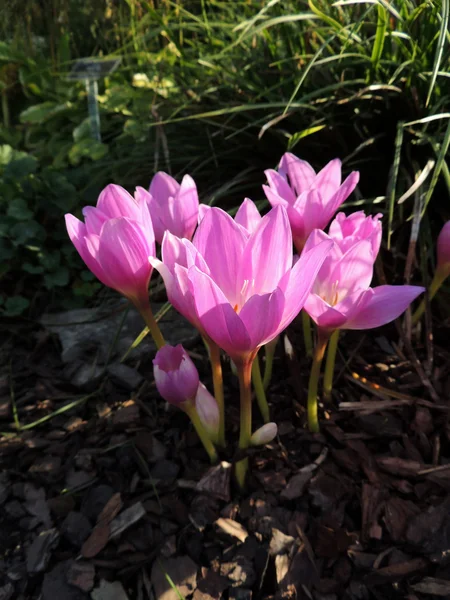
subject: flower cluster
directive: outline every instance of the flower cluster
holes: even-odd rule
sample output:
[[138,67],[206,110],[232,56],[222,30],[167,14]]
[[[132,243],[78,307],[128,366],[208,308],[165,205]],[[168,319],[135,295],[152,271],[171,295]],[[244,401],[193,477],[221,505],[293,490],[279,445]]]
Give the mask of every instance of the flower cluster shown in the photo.
[[[276,435],[276,425],[270,421],[257,354],[261,347],[266,346],[266,371],[271,372],[270,360],[277,337],[302,310],[317,324],[317,343],[312,366],[308,404],[309,423],[312,430],[317,430],[317,384],[321,361],[328,341],[342,329],[366,329],[380,326],[397,318],[424,289],[416,286],[371,286],[374,266],[381,244],[381,215],[367,216],[361,211],[350,214],[338,213],[330,225],[332,217],[358,184],[359,174],[353,171],[341,184],[341,162],[335,158],[318,173],[306,162],[287,152],[282,158],[278,170],[266,170],[267,184],[262,188],[272,207],[263,217],[252,200],[246,198],[233,218],[222,209],[199,203],[195,182],[187,174],[180,183],[164,172],[155,174],[148,191],[138,186],[133,197],[118,185],[109,185],[102,191],[96,206],[83,208],[84,222],[66,214],[67,232],[83,260],[100,281],[127,297],[141,313],[159,349],[153,362],[155,382],[162,397],[188,414],[211,460],[217,460],[217,448],[225,444],[225,416],[220,351],[227,353],[235,367],[239,378],[241,403],[240,458],[236,463],[236,477],[240,486],[244,486],[248,461],[244,454],[249,446],[269,443]],[[199,331],[207,347],[212,368],[213,396],[201,382],[195,364],[181,345],[174,347],[166,345],[151,310],[148,288],[153,268],[163,277],[169,302]],[[255,432],[252,427],[252,380],[265,425]],[[448,238],[440,244],[440,253],[448,271]],[[294,257],[294,246],[299,256]]]

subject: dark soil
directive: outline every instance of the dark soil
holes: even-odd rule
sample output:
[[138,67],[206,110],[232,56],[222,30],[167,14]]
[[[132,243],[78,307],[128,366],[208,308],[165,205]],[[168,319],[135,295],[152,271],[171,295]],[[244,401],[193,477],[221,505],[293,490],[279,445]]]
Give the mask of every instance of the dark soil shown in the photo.
[[[136,365],[145,382],[131,393],[107,376],[89,395],[81,396],[64,375],[57,338],[33,325],[11,322],[2,326],[4,342],[1,348],[0,413],[2,436],[0,440],[0,599],[85,600],[176,600],[193,596],[194,600],[292,598],[320,600],[369,600],[450,598],[450,360],[444,344],[449,331],[441,330],[442,344],[423,346],[414,338],[411,348],[393,327],[364,334],[350,333],[341,338],[333,405],[321,410],[322,434],[310,435],[305,428],[305,400],[309,366],[295,325],[287,332],[295,354],[285,356],[286,338],[280,340],[269,397],[273,419],[279,426],[279,436],[272,444],[251,454],[251,476],[246,495],[240,496],[233,483],[231,450],[222,455],[223,462],[212,468],[185,415],[165,406],[152,383],[151,358]],[[225,362],[229,446],[235,448],[239,418],[237,384]],[[208,366],[200,343],[192,353],[207,384]],[[15,420],[22,430],[16,435]],[[255,404],[255,426],[259,418]]]

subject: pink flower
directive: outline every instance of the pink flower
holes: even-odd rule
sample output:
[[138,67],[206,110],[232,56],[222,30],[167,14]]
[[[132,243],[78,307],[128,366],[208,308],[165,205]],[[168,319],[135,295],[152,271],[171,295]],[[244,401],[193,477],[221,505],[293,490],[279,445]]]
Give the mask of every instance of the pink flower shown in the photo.
[[[320,328],[331,331],[338,329],[367,329],[381,326],[397,318],[425,288],[417,286],[397,286],[385,285],[374,288],[370,287],[373,274],[373,240],[364,239],[357,242],[346,251],[342,251],[336,243],[316,278],[312,291],[305,304],[305,309]],[[309,238],[304,250],[305,252],[331,238],[322,231],[316,230]]]
[[437,244],[437,269],[443,273],[450,274],[450,221],[447,221],[443,227],[438,237]]
[[155,255],[155,245],[153,227],[146,202],[137,202],[128,192],[118,185],[109,184],[100,194],[96,207],[87,206],[83,209],[84,223],[70,214],[65,215],[66,226],[70,238],[87,266],[102,283],[116,290],[138,305],[148,303],[148,286],[152,271],[147,257]]
[[[251,234],[255,230],[262,218],[256,206],[252,200],[246,197],[240,206],[234,218],[235,222],[241,226],[247,234]],[[205,204],[199,204],[199,224],[209,209],[213,208]]]
[[162,171],[155,174],[151,182],[148,193],[143,187],[137,187],[135,194],[136,198],[146,200],[148,204],[154,228],[156,242],[161,243],[166,230],[181,238],[191,239],[197,224],[199,203],[196,185],[194,181],[189,175],[185,175],[180,185],[173,177]]
[[347,216],[342,212],[337,214],[335,218],[331,223],[329,229],[329,235],[337,244],[343,253],[360,240],[367,239],[371,242],[373,256],[375,260],[380,248],[382,233],[382,225],[380,221],[382,214],[380,213],[374,216],[366,216],[364,211],[358,211]]
[[155,382],[160,395],[168,402],[178,406],[185,402],[194,400],[199,386],[199,377],[198,372],[193,362],[181,344],[174,346],[166,345],[159,349],[153,361]]
[[228,353],[235,363],[241,364],[252,360],[258,348],[272,340],[289,324],[302,308],[326,254],[333,244],[330,240],[318,245],[302,255],[293,268],[292,237],[286,211],[281,207],[276,207],[260,220],[258,225],[250,235],[225,212],[215,207],[207,211],[197,230],[192,243],[166,233],[162,246],[162,262],[151,258],[152,265],[163,275],[169,299],[181,313],[219,346]]
[[341,185],[341,161],[337,159],[331,160],[317,175],[309,163],[298,158],[290,153],[285,153],[281,159],[278,172],[273,170],[265,171],[268,182],[263,188],[267,198],[272,206],[281,205],[286,208],[292,230],[293,241],[297,251],[301,252],[310,233],[315,229],[324,229],[327,225],[339,207],[353,191],[359,181],[359,172],[352,172]]

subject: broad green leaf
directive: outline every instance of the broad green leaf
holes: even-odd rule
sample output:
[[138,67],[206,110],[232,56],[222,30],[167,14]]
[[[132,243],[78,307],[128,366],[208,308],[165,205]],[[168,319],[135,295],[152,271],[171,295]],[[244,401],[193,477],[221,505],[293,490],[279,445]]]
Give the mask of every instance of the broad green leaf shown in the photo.
[[22,198],[16,198],[8,204],[7,215],[17,220],[21,221],[30,219],[33,215],[33,213],[28,207],[26,201]]

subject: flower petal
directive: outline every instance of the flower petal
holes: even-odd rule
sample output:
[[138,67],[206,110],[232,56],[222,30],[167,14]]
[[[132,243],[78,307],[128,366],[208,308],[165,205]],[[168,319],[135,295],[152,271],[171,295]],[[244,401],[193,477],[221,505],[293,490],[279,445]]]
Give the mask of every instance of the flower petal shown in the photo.
[[109,281],[97,259],[97,254],[95,251],[91,251],[87,243],[87,229],[85,224],[71,214],[65,214],[65,221],[68,234],[71,240],[85,264],[98,279],[104,284],[109,286]]
[[103,225],[110,218],[101,211],[101,210],[95,207],[89,206],[85,206],[82,210],[83,215],[85,219],[86,229],[88,234],[100,235],[101,229]]
[[285,153],[282,157],[279,166],[279,171],[288,175],[290,184],[298,197],[301,193],[311,187],[316,177],[316,173],[309,163],[300,159],[291,153]]
[[314,184],[319,191],[325,203],[327,203],[337,190],[341,184],[341,168],[342,162],[338,159],[332,159],[317,175]]
[[355,313],[345,325],[345,329],[368,329],[381,326],[394,320],[404,312],[415,298],[425,291],[424,287],[406,285],[400,286],[383,285],[366,291],[359,310]]
[[329,286],[335,286],[339,298],[343,298],[357,289],[366,289],[370,286],[373,276],[374,260],[372,252],[372,243],[368,240],[361,240],[351,247],[348,251],[343,254],[341,258],[336,264],[329,278]]
[[210,270],[210,275],[233,307],[238,301],[238,292],[242,286],[238,283],[237,279],[247,238],[241,227],[223,210],[214,207],[207,211],[196,232],[193,241],[194,245],[203,257]]
[[346,322],[346,316],[331,306],[316,294],[310,294],[305,302],[304,309],[308,314],[320,328],[330,330],[339,329]]
[[282,322],[285,300],[284,295],[280,288],[276,288],[274,292],[268,293],[261,295],[255,294],[249,299],[240,311],[239,316],[250,336],[252,348],[257,348],[273,340],[281,331],[280,327],[284,329]]
[[241,258],[238,280],[243,283],[247,281],[252,283],[247,288],[247,293],[240,298],[238,302],[240,306],[245,303],[249,296],[255,294],[263,294],[274,291],[278,286],[280,280],[291,267],[293,258],[291,230],[285,209],[278,205],[262,218],[256,230],[250,237]]
[[233,360],[238,360],[253,350],[250,337],[242,321],[233,309],[225,296],[212,278],[202,272],[196,267],[190,267],[189,272],[189,279],[191,283],[191,292],[194,297],[197,314],[203,328],[209,337],[220,347],[229,354]]
[[[289,185],[286,179],[279,173],[272,169],[264,171],[269,185],[270,195],[277,197],[292,205],[296,202],[296,196]],[[270,203],[272,203],[272,200],[267,193],[267,186],[263,186],[263,188]],[[279,203],[276,199],[275,204]]]
[[191,240],[197,225],[199,204],[197,189],[195,182],[189,175],[185,175],[182,180],[181,185],[177,193],[175,211],[178,218],[178,223],[179,227],[174,227],[173,233],[187,239]]
[[243,227],[249,234],[253,233],[260,222],[262,218],[256,206],[252,200],[246,197],[245,199],[239,208],[235,216],[235,222]]
[[175,197],[181,185],[171,176],[163,171],[159,171],[154,176],[150,184],[149,191],[159,205],[162,206],[170,196]]
[[143,231],[136,222],[126,218],[112,219],[105,223],[102,229],[99,246],[99,262],[107,275],[113,283],[112,287],[124,295],[136,301],[142,301],[148,297],[148,285],[152,270],[149,260],[152,250]]
[[136,200],[139,204],[145,202],[147,205],[153,228],[155,240],[161,245],[164,234],[165,227],[161,218],[162,214],[159,205],[151,194],[141,186],[137,186],[134,195]]
[[288,326],[301,310],[307,299],[314,284],[315,279],[325,259],[333,244],[331,241],[324,241],[307,252],[303,252],[299,259],[291,270],[282,279],[279,286],[285,294],[285,304],[283,318],[283,328]]
[[97,203],[97,208],[110,218],[128,217],[132,219],[139,220],[139,209],[137,201],[123,188],[121,186],[113,184],[108,184],[100,194]]
[[358,183],[359,179],[359,172],[352,172],[345,180],[342,184],[328,200],[326,204],[326,209],[328,218],[327,222],[329,221],[344,201],[348,198],[355,188]]

